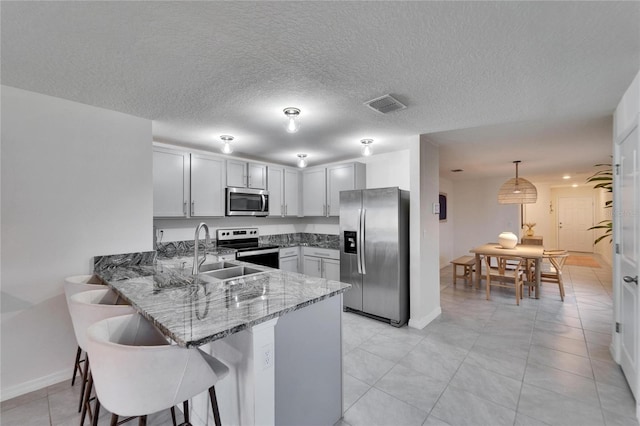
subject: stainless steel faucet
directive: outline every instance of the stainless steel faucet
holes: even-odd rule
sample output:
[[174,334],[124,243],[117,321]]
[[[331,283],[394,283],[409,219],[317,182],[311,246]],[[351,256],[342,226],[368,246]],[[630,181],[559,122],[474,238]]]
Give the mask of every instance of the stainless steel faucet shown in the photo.
[[[208,225],[205,223],[200,223],[196,228],[195,232],[194,243],[194,257],[192,273],[194,275],[198,275],[200,266],[205,262],[206,258],[206,246],[210,244],[210,235]],[[199,239],[200,231],[203,227],[205,230],[205,246],[204,255],[200,261],[199,259]]]

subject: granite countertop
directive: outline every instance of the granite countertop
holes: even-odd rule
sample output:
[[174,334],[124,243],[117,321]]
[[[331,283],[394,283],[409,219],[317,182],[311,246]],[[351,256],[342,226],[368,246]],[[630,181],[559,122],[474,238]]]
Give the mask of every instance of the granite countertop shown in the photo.
[[[192,258],[186,265],[187,255],[183,260],[179,257],[168,259],[155,259],[154,263],[144,262],[129,265],[105,266],[96,269],[95,273],[99,277],[180,346],[195,347],[224,337],[344,292],[350,288],[349,284],[246,263],[234,260],[232,263],[257,269],[261,272],[239,278],[221,281],[202,273],[198,276],[190,275]],[[110,264],[107,258],[99,261],[106,265]]]

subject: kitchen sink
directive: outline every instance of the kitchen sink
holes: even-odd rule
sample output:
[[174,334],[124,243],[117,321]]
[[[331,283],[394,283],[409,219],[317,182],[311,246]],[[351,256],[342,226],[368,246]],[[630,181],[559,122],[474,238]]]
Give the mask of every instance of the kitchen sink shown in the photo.
[[229,268],[237,267],[239,266],[238,264],[226,261],[221,261],[219,262],[212,263],[206,264],[204,264],[200,266],[199,271],[201,273],[212,271]]
[[233,278],[242,277],[253,274],[266,272],[262,270],[246,266],[231,265],[228,267],[223,267],[216,270],[211,270],[202,274],[204,275],[222,280],[225,280]]

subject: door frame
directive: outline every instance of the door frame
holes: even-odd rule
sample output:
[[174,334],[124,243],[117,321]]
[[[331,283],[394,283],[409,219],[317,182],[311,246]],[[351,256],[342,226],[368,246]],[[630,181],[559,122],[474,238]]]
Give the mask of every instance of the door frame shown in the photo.
[[[612,216],[613,224],[613,242],[614,246],[613,261],[613,302],[614,320],[612,324],[612,340],[610,348],[611,355],[616,363],[621,364],[621,335],[616,332],[616,323],[621,323],[621,256],[615,249],[620,241],[621,226],[620,221],[615,219],[619,216],[618,206],[620,205],[620,180],[617,173],[613,173],[613,212]],[[630,125],[617,137],[615,137],[613,147],[613,166],[615,172],[615,165],[620,163],[620,151],[619,144],[627,138],[640,124],[640,114],[637,114]],[[640,404],[636,401],[636,417],[640,420]],[[640,384],[640,371],[638,371],[635,380]],[[640,261],[637,272],[636,273],[640,274]],[[640,152],[640,146],[638,148]]]

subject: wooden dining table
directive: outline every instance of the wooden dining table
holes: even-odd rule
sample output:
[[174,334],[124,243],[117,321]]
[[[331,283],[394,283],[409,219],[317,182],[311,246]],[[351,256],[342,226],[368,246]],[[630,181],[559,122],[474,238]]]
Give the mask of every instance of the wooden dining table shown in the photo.
[[544,249],[542,245],[528,245],[518,244],[515,248],[511,249],[502,248],[498,243],[487,243],[469,250],[475,254],[475,282],[476,288],[480,289],[481,265],[481,260],[482,256],[490,256],[494,257],[507,256],[514,256],[534,261],[535,273],[535,279],[532,284],[535,286],[535,297],[539,298],[540,285],[541,279],[541,263],[543,259]]

